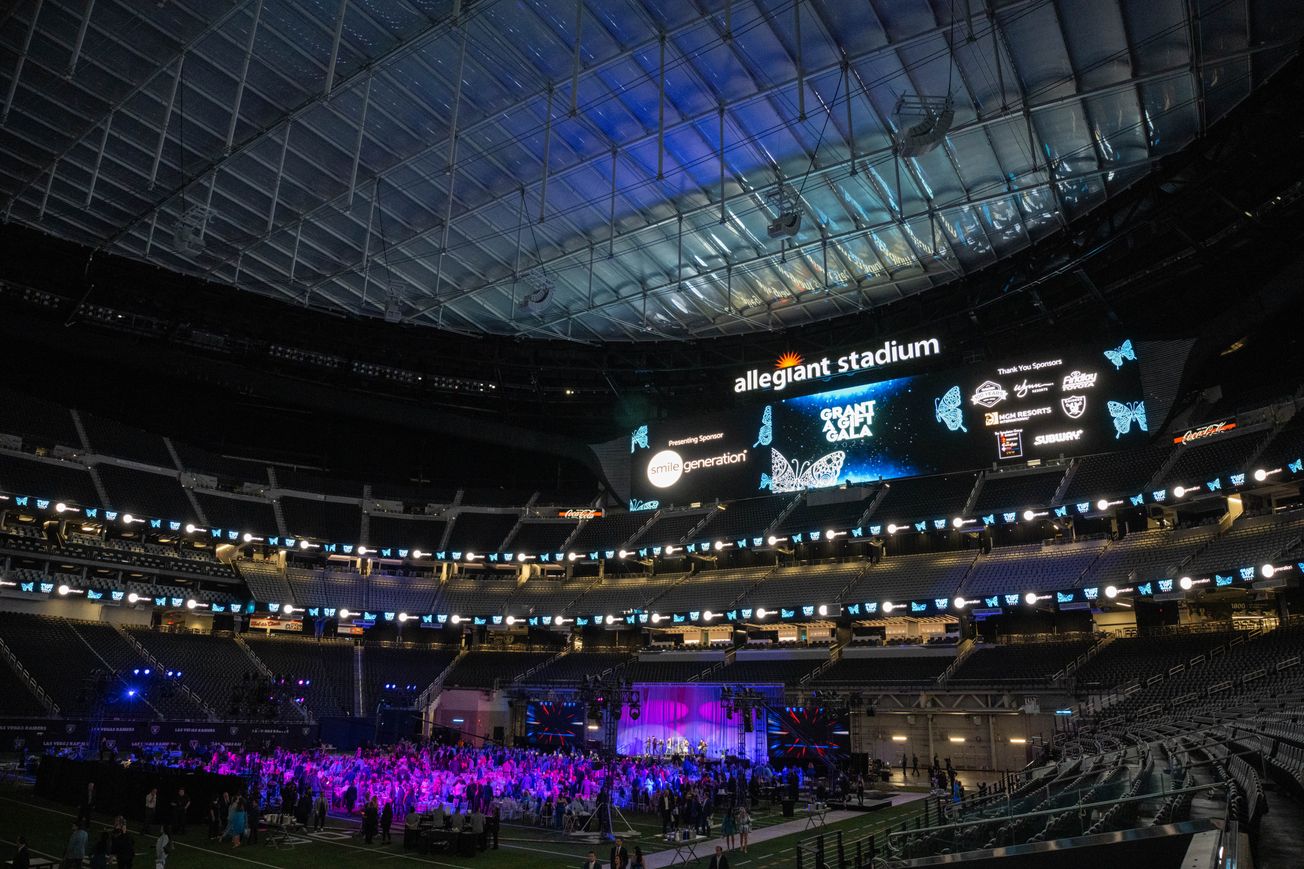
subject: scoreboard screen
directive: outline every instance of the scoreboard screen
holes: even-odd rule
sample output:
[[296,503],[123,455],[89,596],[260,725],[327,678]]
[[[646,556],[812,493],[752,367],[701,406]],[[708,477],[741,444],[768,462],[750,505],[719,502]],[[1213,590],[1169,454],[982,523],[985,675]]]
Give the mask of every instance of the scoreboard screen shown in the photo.
[[809,363],[790,353],[781,358],[773,371],[739,377],[735,391],[762,394],[761,403],[714,414],[650,423],[635,428],[630,437],[630,509],[823,488],[974,469],[1067,455],[1098,453],[1145,443],[1150,430],[1136,349],[1130,340],[1108,346],[1071,348],[1020,359],[857,383],[867,369],[838,374],[845,358]]

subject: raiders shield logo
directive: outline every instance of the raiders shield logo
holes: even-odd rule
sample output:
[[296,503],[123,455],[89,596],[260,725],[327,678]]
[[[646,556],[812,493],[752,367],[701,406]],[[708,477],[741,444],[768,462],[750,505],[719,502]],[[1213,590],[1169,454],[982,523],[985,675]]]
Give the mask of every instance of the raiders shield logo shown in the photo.
[[72,734],[75,729],[75,724],[69,723],[65,725],[65,730],[67,734]]
[[1061,404],[1062,408],[1067,416],[1074,419],[1081,417],[1085,411],[1087,402],[1086,396],[1082,395],[1071,395],[1061,398]]
[[229,727],[229,732],[231,736],[237,735],[238,731],[238,726],[234,725]]
[[151,735],[158,735],[161,730],[160,726],[156,724],[151,724],[149,728]]

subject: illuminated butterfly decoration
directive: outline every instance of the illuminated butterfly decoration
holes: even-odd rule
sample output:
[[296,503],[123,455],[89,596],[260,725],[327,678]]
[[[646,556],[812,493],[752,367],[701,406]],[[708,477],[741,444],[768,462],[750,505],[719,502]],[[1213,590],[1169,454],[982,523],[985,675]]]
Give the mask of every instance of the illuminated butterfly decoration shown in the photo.
[[959,386],[954,386],[940,398],[935,398],[935,415],[937,421],[945,424],[950,431],[967,431],[963,424],[963,404]]
[[1118,348],[1111,350],[1104,350],[1104,354],[1115,367],[1120,370],[1125,360],[1129,360],[1136,361],[1137,358],[1133,347],[1132,341],[1129,339],[1123,342]]
[[812,462],[789,461],[779,450],[772,448],[772,476],[762,475],[762,488],[768,488],[775,493],[801,491],[805,489],[830,487],[837,483],[846,455],[845,451],[834,451]]
[[758,434],[758,441],[752,446],[770,446],[772,442],[773,432],[773,421],[772,406],[767,405],[763,412],[761,424]]
[[1113,423],[1116,430],[1116,439],[1129,432],[1133,421],[1137,422],[1138,429],[1143,432],[1148,431],[1148,427],[1145,407],[1143,401],[1127,403],[1108,401],[1107,407],[1113,419]]
[[633,454],[638,447],[649,449],[649,430],[647,425],[642,425],[631,433],[631,454]]
[[636,498],[631,498],[629,502],[629,511],[633,512],[638,511],[654,510],[659,508],[659,500],[642,501]]

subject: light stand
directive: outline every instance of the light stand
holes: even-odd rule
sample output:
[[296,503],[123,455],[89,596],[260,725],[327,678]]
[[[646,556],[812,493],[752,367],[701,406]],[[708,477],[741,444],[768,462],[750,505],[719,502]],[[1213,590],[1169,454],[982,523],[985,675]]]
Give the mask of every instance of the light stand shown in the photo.
[[720,701],[726,717],[731,719],[737,714],[742,714],[742,725],[738,731],[737,755],[741,758],[746,756],[746,734],[754,731],[754,723],[758,713],[762,713],[766,707],[765,696],[754,688],[731,688],[726,686],[721,688]]

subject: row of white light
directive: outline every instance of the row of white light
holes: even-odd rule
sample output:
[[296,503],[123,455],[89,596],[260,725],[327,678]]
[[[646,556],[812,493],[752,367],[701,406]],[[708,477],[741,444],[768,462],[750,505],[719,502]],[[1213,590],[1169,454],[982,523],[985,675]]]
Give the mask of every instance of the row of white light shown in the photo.
[[[1252,475],[1256,482],[1265,482],[1269,477],[1282,473],[1284,469],[1279,467],[1272,469],[1257,468]],[[1199,485],[1189,487],[1177,484],[1171,490],[1175,498],[1180,499],[1203,488]],[[1124,501],[1101,498],[1094,503],[1097,511],[1104,512],[1115,506],[1123,505]],[[1049,511],[1026,509],[1020,514],[1024,520],[1030,522],[1049,515]],[[976,519],[957,516],[950,521],[955,530],[977,523]],[[298,548],[303,551],[321,548],[321,544],[302,538],[296,538]],[[80,513],[81,509],[59,501],[53,506],[57,513]],[[120,515],[120,520],[127,525],[145,523],[149,520],[128,513]],[[884,527],[888,535],[913,528],[913,525],[889,523]],[[240,538],[245,543],[263,543],[267,538],[246,531]],[[847,535],[846,531],[826,529],[822,536],[828,542]],[[731,541],[717,540],[710,546],[717,552],[735,546]],[[362,556],[379,552],[376,548],[359,545],[354,548],[357,555]],[[408,555],[415,560],[429,557],[432,553],[413,548]],[[770,547],[791,538],[787,536],[770,535],[766,542]],[[671,545],[662,546],[663,556],[672,556],[684,548]],[[468,552],[463,557],[468,563],[484,559],[486,555]],[[183,529],[189,535],[206,529],[188,522]],[[516,553],[515,560],[522,563],[537,559],[535,555]],[[584,557],[579,552],[568,552],[566,561],[574,562]],[[616,553],[621,560],[630,558],[635,552],[623,549]]]

